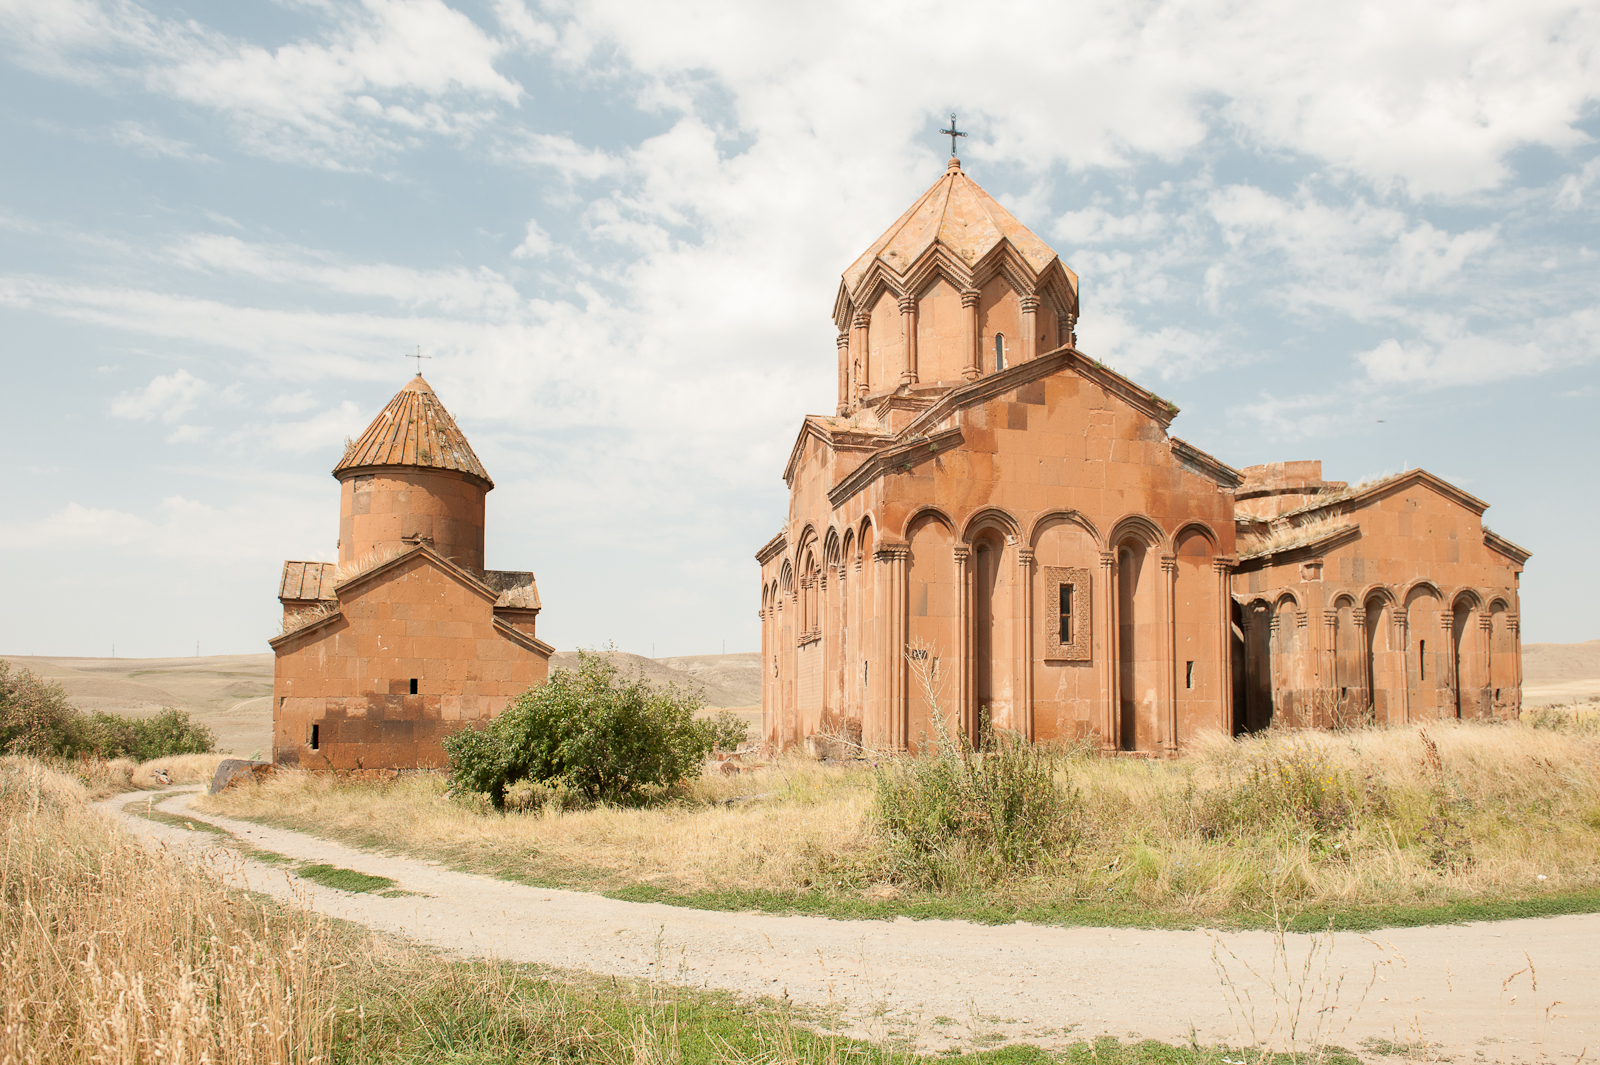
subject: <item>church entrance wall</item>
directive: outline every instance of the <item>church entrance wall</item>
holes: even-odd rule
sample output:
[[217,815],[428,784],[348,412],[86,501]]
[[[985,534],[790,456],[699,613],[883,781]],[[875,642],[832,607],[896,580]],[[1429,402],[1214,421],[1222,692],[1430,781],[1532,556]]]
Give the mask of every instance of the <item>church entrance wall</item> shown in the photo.
[[1079,741],[1094,736],[1103,740],[1111,735],[1110,713],[1102,692],[1101,673],[1111,653],[1103,609],[1099,606],[1101,553],[1097,536],[1079,515],[1059,515],[1043,519],[1033,534],[1032,647],[1034,738],[1041,741]]
[[1273,634],[1273,613],[1271,605],[1259,599],[1244,606],[1242,616],[1245,665],[1245,685],[1244,711],[1241,732],[1255,732],[1269,727],[1273,720],[1272,646]]
[[1485,651],[1483,646],[1486,636],[1478,622],[1477,600],[1470,592],[1457,595],[1451,617],[1452,671],[1452,688],[1450,709],[1457,718],[1478,719],[1487,716],[1488,708],[1485,699]]
[[1118,746],[1122,751],[1158,751],[1162,740],[1161,711],[1168,701],[1160,696],[1163,669],[1160,581],[1160,569],[1154,548],[1136,535],[1123,540],[1117,548],[1117,636]]
[[1521,655],[1514,620],[1505,601],[1497,599],[1490,604],[1489,619],[1489,688],[1494,710],[1497,716],[1515,712],[1520,709]]
[[1016,652],[1016,548],[997,530],[988,527],[974,537],[971,550],[973,576],[972,611],[973,683],[968,724],[969,734],[980,738],[985,725],[1026,733],[1026,724],[1015,719],[1014,708],[1015,681],[1013,663]]
[[1405,598],[1406,641],[1405,660],[1408,719],[1415,721],[1445,716],[1445,707],[1450,690],[1448,637],[1441,624],[1441,601],[1435,589],[1425,583],[1413,589]]
[[956,731],[968,731],[962,717],[960,691],[954,682],[958,674],[952,667],[960,652],[960,638],[957,611],[957,584],[954,555],[954,536],[944,517],[928,513],[914,521],[907,537],[910,546],[908,578],[909,614],[907,627],[909,664],[912,680],[908,690],[908,734],[914,749],[923,750],[935,748],[940,729],[952,738]]
[[1176,712],[1172,739],[1176,744],[1202,729],[1227,730],[1230,724],[1222,709],[1230,704],[1226,694],[1230,666],[1227,639],[1231,601],[1226,589],[1227,571],[1214,566],[1213,542],[1201,529],[1192,527],[1178,536],[1173,578],[1173,600],[1175,607],[1172,656]]

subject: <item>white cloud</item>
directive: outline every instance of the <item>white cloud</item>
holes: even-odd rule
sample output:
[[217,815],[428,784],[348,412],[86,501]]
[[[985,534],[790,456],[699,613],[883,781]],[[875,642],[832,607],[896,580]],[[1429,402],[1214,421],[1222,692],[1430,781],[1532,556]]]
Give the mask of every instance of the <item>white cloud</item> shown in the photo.
[[267,428],[266,437],[271,446],[282,451],[305,453],[320,450],[330,453],[341,451],[341,442],[347,436],[354,436],[360,433],[376,412],[372,411],[362,412],[353,401],[345,400],[335,407],[302,421],[273,423]]
[[169,424],[174,424],[195,407],[200,398],[213,390],[208,383],[190,374],[187,370],[180,369],[172,374],[154,377],[143,389],[121,395],[112,403],[111,410],[115,416],[135,420],[160,420]]
[[147,156],[211,162],[216,161],[186,142],[168,138],[136,121],[126,120],[113,125],[112,140],[118,144],[135,150]]
[[536,220],[530,219],[527,224],[525,239],[511,252],[513,259],[541,258],[549,254],[554,246],[552,240]]
[[184,424],[179,426],[165,437],[167,443],[196,443],[207,438],[211,432],[211,427]]
[[271,48],[235,39],[191,21],[166,21],[130,0],[94,4],[81,0],[13,0],[0,11],[0,26],[28,66],[73,80],[136,80],[153,92],[185,103],[211,108],[230,118],[244,146],[273,157],[334,166],[360,165],[373,156],[398,150],[416,133],[459,135],[483,127],[500,108],[518,104],[523,89],[494,68],[503,46],[463,13],[438,0],[369,0],[332,9],[332,24],[316,39],[299,39]]
[[1444,318],[1431,322],[1423,337],[1407,341],[1391,338],[1356,356],[1371,382],[1381,385],[1406,384],[1427,387],[1477,384],[1542,373],[1559,368],[1592,362],[1600,357],[1600,312],[1588,309],[1555,318],[1537,321],[1512,336],[1494,336],[1471,333],[1458,321]]
[[1398,300],[1438,292],[1459,276],[1468,261],[1493,247],[1498,236],[1494,226],[1451,234],[1393,208],[1379,207],[1359,198],[1347,203],[1328,203],[1303,187],[1292,202],[1249,185],[1233,185],[1215,191],[1207,208],[1234,254],[1231,263],[1237,284],[1267,276],[1276,296],[1292,310],[1332,309],[1360,320],[1403,316]]
[[280,414],[292,414],[301,413],[317,405],[317,400],[308,389],[299,392],[290,394],[280,394],[269,401],[265,408],[269,413]]

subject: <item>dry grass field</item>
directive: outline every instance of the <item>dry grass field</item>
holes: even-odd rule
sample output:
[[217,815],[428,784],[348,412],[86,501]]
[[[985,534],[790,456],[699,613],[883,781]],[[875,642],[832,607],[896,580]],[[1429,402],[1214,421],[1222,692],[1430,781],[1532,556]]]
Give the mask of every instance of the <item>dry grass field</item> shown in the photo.
[[644,887],[702,904],[759,905],[806,895],[824,912],[889,899],[947,901],[952,915],[1002,912],[1045,918],[1121,919],[1144,923],[1256,923],[1275,912],[1329,913],[1385,910],[1527,899],[1554,893],[1600,889],[1600,738],[1592,730],[1441,724],[1422,729],[1273,733],[1238,741],[1217,737],[1176,761],[1135,761],[1064,755],[1054,770],[1070,796],[1071,844],[1002,882],[952,882],[934,890],[908,879],[874,822],[875,772],[871,765],[835,766],[789,756],[749,775],[702,777],[654,808],[494,813],[474,796],[449,795],[445,777],[426,773],[375,785],[294,773],[202,801],[202,808],[534,882],[625,893]]
[[321,929],[309,914],[278,913],[229,895],[215,879],[183,861],[162,860],[87,806],[87,793],[76,782],[37,763],[7,758],[0,765],[0,818],[5,824],[0,886],[0,993],[6,1014],[0,1033],[0,1059],[9,1062],[308,1062],[324,1058],[331,1024],[333,958],[314,947]]

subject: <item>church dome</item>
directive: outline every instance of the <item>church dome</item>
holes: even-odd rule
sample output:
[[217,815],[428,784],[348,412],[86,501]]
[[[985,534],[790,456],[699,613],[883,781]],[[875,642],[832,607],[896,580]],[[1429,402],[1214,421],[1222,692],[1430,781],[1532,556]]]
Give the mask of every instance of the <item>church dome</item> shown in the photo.
[[892,399],[901,406],[927,402],[930,395],[993,374],[1074,343],[1079,304],[1078,280],[1054,251],[964,173],[959,160],[952,157],[944,174],[844,272],[832,314],[838,329],[839,415]]
[[836,317],[840,330],[848,329],[850,311],[868,308],[880,288],[904,297],[918,294],[929,281],[942,274],[960,288],[976,288],[995,273],[1010,269],[1012,284],[1023,295],[1049,295],[1062,314],[1077,314],[1078,277],[1063,265],[1055,251],[1020,222],[965,173],[958,158],[950,158],[946,173],[843,273]]
[[332,472],[343,481],[345,472],[366,468],[405,466],[458,471],[470,479],[481,481],[486,489],[493,489],[493,482],[452,418],[422,375],[418,374],[397,393],[349,449]]

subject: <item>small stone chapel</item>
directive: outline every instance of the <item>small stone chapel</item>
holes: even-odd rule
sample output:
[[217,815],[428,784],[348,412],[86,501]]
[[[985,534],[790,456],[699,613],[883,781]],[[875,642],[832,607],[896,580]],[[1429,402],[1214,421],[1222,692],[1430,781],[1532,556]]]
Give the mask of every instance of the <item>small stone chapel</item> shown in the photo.
[[541,602],[532,572],[484,569],[485,496],[495,485],[436,394],[419,372],[383,409],[332,470],[342,487],[337,562],[285,561],[278,591],[284,614],[284,633],[269,642],[275,653],[273,704],[274,761],[314,769],[363,770],[445,766],[442,738],[468,724],[496,717],[521,692],[546,680],[552,647],[534,635]]
[[1235,469],[1169,432],[1177,407],[1076,349],[1079,281],[1053,251],[978,186],[952,156],[945,174],[845,271],[836,299],[838,404],[834,413],[804,418],[783,475],[792,495],[781,531],[759,550],[764,738],[781,748],[824,733],[875,746],[921,750],[942,725],[978,740],[990,725],[1040,741],[1081,741],[1112,751],[1174,754],[1203,729],[1235,734],[1276,724],[1317,726],[1514,715],[1520,707],[1519,573],[1530,554],[1481,524],[1488,504],[1420,469],[1359,487],[1323,480],[1318,461]]

